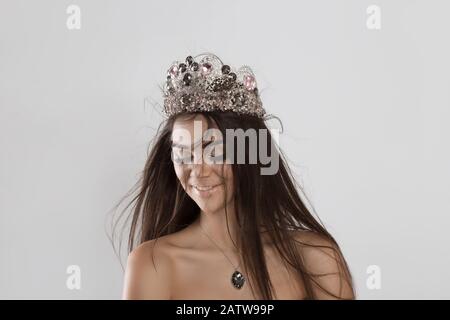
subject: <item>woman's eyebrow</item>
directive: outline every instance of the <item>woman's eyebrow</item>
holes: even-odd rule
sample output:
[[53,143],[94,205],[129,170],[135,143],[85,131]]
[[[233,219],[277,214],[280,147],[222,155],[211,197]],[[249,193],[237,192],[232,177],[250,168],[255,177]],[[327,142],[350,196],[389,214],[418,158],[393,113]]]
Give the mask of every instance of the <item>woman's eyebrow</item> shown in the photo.
[[194,147],[202,142],[202,140],[199,140],[190,145],[186,145],[180,144],[176,142],[175,143],[172,139],[172,147],[185,148]]

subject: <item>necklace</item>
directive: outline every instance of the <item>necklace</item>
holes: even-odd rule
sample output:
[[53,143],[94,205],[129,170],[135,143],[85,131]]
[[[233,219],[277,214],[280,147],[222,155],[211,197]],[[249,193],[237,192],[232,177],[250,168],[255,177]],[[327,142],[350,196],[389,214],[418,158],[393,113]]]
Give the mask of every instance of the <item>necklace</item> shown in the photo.
[[224,252],[209,236],[204,230],[199,222],[199,225],[201,229],[203,234],[219,249],[233,267],[234,271],[231,276],[231,282],[233,286],[237,289],[241,289],[244,284],[245,280],[245,278],[242,273],[239,270],[238,272],[239,264],[236,268],[229,258]]

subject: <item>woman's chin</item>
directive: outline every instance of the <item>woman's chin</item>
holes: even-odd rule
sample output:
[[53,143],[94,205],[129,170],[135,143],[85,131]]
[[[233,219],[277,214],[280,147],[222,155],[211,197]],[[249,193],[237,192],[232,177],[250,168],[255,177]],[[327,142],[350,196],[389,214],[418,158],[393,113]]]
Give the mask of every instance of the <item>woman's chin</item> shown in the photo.
[[204,212],[214,212],[220,210],[221,207],[223,207],[223,203],[214,199],[199,199],[195,198],[193,199],[200,209]]

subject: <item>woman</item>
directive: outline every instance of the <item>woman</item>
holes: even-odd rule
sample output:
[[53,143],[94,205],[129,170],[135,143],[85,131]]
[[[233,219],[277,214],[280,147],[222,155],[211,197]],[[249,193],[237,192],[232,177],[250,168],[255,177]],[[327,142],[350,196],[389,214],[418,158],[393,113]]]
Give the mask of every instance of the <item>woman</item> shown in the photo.
[[[234,71],[213,54],[203,54],[195,57],[189,56],[184,63],[176,62],[169,68],[164,92],[164,111],[167,118],[157,136],[138,185],[139,191],[134,199],[129,240],[129,249],[123,294],[123,299],[354,299],[355,295],[348,266],[336,241],[312,215],[300,197],[295,180],[274,143],[274,138],[264,123],[268,118],[260,99],[254,75],[247,66]],[[240,137],[244,144],[233,143]],[[271,154],[269,163],[263,155]]]

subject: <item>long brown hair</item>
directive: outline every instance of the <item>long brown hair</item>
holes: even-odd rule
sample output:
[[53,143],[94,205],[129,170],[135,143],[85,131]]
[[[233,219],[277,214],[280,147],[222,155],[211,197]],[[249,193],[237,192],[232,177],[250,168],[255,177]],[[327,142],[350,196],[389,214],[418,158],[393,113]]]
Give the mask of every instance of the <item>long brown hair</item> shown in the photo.
[[[268,154],[277,153],[279,168],[274,175],[260,175],[260,169],[264,166],[258,157],[256,164],[245,163],[240,164],[235,161],[232,165],[234,198],[236,216],[239,228],[239,243],[245,270],[257,287],[251,286],[253,293],[264,299],[273,299],[273,287],[268,273],[259,226],[264,226],[268,233],[270,239],[280,256],[297,271],[298,280],[303,283],[307,299],[315,299],[313,284],[333,297],[340,298],[321,286],[316,280],[316,275],[306,269],[304,257],[296,244],[300,243],[302,246],[325,247],[334,250],[340,259],[336,259],[343,279],[347,281],[353,292],[352,278],[347,264],[336,241],[325,228],[319,218],[314,218],[302,199],[300,193],[307,198],[286,164],[285,156],[279,148],[273,149],[273,139],[264,120],[253,116],[218,111],[201,113],[207,120],[209,124],[213,121],[226,140],[226,129],[266,129],[268,135],[267,144]],[[200,215],[200,208],[185,192],[175,173],[172,160],[171,139],[173,124],[180,115],[170,117],[161,123],[154,138],[142,175],[130,195],[137,192],[124,211],[133,206],[129,216],[131,220],[128,236],[128,253],[141,243],[180,231],[194,221]],[[330,246],[316,245],[300,241],[293,236],[292,230],[312,231],[333,245]],[[194,117],[197,113],[182,113],[183,117]]]

